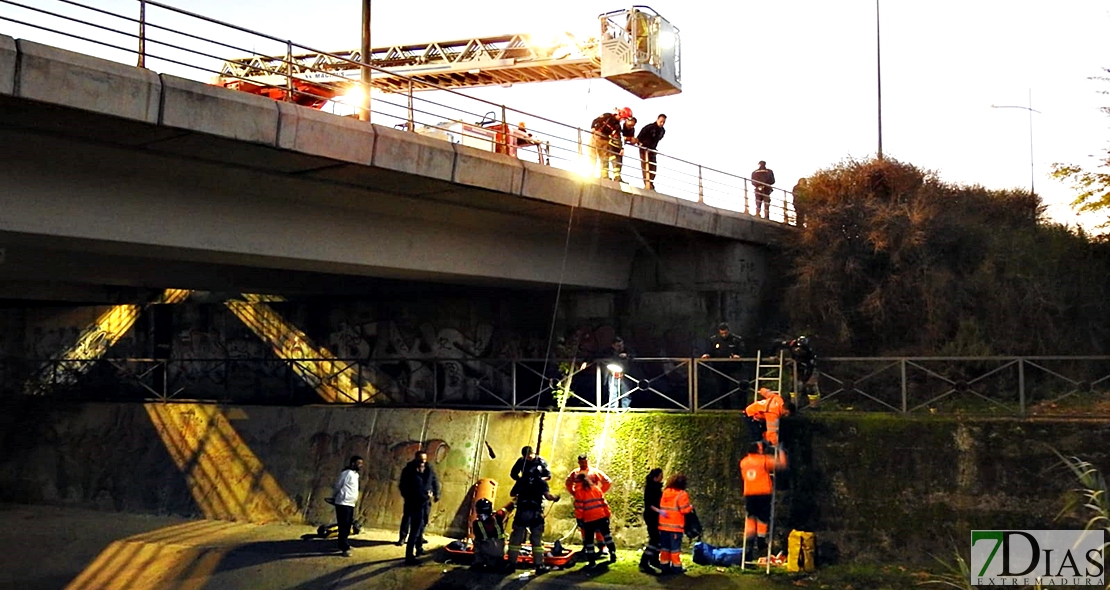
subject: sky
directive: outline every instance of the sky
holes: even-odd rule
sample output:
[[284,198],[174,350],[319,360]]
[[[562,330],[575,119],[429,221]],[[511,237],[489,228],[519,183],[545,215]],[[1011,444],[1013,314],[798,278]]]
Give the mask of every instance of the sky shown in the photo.
[[[996,188],[1028,189],[1032,181],[1056,221],[1093,227],[1106,220],[1106,213],[1079,217],[1069,206],[1075,190],[1049,177],[1051,163],[1065,162],[1091,166],[1110,146],[1110,118],[1097,109],[1110,105],[1110,83],[1089,80],[1110,68],[1110,5],[1103,0],[1058,0],[1054,2],[983,0],[879,0],[881,43],[882,139],[884,155],[937,173],[945,181]],[[790,189],[796,180],[846,159],[874,157],[878,144],[876,5],[875,0],[777,0],[720,2],[656,0],[648,5],[681,30],[682,94],[642,101],[605,80],[556,82],[467,90],[468,94],[584,128],[594,116],[617,106],[629,106],[643,124],[659,113],[668,114],[667,135],[658,149],[669,155],[747,177],[761,159],[776,172],[779,187]],[[582,37],[598,34],[597,14],[626,7],[597,1],[563,0],[557,3],[471,0],[404,2],[372,2],[373,46],[450,40],[490,35],[568,31]],[[361,1],[219,0],[169,0],[171,5],[327,52],[359,47]],[[0,20],[0,33],[90,53],[105,54],[103,49]],[[80,0],[98,8],[137,15],[135,0]],[[184,29],[221,40],[228,33],[189,21]],[[187,20],[150,8],[151,22],[185,25]],[[76,11],[54,0],[22,0],[28,4],[67,13]],[[0,16],[27,19],[29,13],[0,2]],[[264,52],[274,51],[244,38],[234,42]],[[1038,113],[1018,108],[993,109],[991,105],[1033,107]],[[206,80],[204,73],[177,70],[183,75]],[[151,68],[175,73],[172,63]]]

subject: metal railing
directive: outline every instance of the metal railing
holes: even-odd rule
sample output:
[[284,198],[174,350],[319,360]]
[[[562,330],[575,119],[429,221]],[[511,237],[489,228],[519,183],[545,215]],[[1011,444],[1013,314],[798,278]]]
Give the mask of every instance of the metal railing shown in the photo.
[[[44,35],[43,42],[76,46],[92,55],[184,77],[196,77],[198,73],[250,83],[256,92],[344,115],[358,116],[411,131],[512,155],[580,173],[583,177],[598,176],[588,165],[591,131],[522,110],[488,101],[410,78],[405,94],[387,94],[368,101],[360,82],[338,77],[322,69],[294,61],[294,54],[316,53],[333,62],[344,62],[384,74],[387,70],[151,0],[136,0],[135,15],[122,14],[72,0],[49,0],[30,5],[28,0],[0,0],[0,20]],[[662,193],[724,209],[754,213],[756,206],[753,180],[657,151],[655,189]],[[233,59],[286,55],[271,70],[267,81],[239,77],[226,64]],[[777,223],[795,224],[792,192],[774,188],[765,217]],[[631,146],[623,157],[632,164],[622,178],[633,186],[644,187],[638,148]],[[429,99],[421,96],[420,90],[438,89]]]
[[[462,358],[288,359],[268,358],[168,359],[103,358],[94,360],[0,359],[0,393],[6,396],[47,396],[58,399],[138,401],[203,400],[251,404],[299,405],[337,402],[388,406],[506,410],[631,411],[709,412],[741,411],[751,400],[757,359],[643,358],[623,361],[618,375],[603,361],[588,363],[572,360]],[[950,414],[956,412],[998,415],[1063,414],[1110,415],[1110,356],[1043,356],[1039,357],[882,357],[821,359],[820,368],[808,384],[800,384],[793,361],[784,363],[784,394],[802,412],[831,411],[889,412],[904,415]]]

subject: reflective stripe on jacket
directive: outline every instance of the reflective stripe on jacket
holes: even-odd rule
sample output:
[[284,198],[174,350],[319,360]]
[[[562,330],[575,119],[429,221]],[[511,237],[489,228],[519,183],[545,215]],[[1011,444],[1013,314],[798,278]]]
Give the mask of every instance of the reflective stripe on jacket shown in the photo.
[[660,515],[659,524],[659,530],[676,533],[683,533],[685,528],[685,514],[690,513],[693,509],[686,491],[665,487],[659,508],[666,512]]
[[600,488],[595,486],[586,487],[581,485],[575,487],[574,496],[574,502],[575,518],[586,522],[592,522],[600,519],[609,517],[611,512],[609,507]]

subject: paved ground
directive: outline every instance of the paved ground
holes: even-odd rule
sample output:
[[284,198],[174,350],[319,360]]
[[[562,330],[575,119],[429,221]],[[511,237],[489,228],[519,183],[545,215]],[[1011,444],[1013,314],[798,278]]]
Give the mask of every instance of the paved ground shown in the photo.
[[[259,525],[102,512],[73,508],[0,504],[0,590],[103,590],[261,590],[324,589],[431,590],[550,588],[580,587],[601,590],[634,587],[660,588],[761,589],[809,586],[817,588],[844,587],[839,583],[826,584],[814,578],[788,578],[784,576],[741,575],[721,569],[696,567],[686,576],[658,578],[636,572],[637,553],[627,551],[610,571],[585,571],[579,567],[534,578],[471,573],[464,567],[436,561],[436,550],[417,567],[402,566],[404,548],[394,546],[395,532],[367,530],[352,538],[353,555],[345,558],[335,553],[335,539],[302,538],[315,532],[313,527],[288,525]],[[446,544],[450,539],[429,536],[432,549]]]

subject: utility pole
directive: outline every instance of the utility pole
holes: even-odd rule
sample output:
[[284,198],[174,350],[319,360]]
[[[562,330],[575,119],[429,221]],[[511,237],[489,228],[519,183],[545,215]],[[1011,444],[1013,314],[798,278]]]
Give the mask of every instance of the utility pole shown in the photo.
[[1031,87],[1028,91],[1028,106],[1004,105],[991,105],[991,108],[1002,109],[1002,108],[1017,109],[1022,109],[1028,111],[1029,142],[1030,144],[1030,166],[1031,170],[1030,195],[1035,194],[1035,168],[1034,151],[1033,128],[1033,113],[1041,114],[1041,112],[1032,108],[1031,93]]
[[362,104],[359,113],[360,120],[370,121],[371,87],[371,70],[369,66],[371,59],[371,0],[363,0],[362,5],[361,58],[361,81],[363,92]]
[[882,133],[882,104],[881,81],[881,46],[879,0],[876,0],[876,46],[877,68],[877,80],[878,106],[877,110],[878,118],[878,145],[877,156],[879,160],[883,160]]

